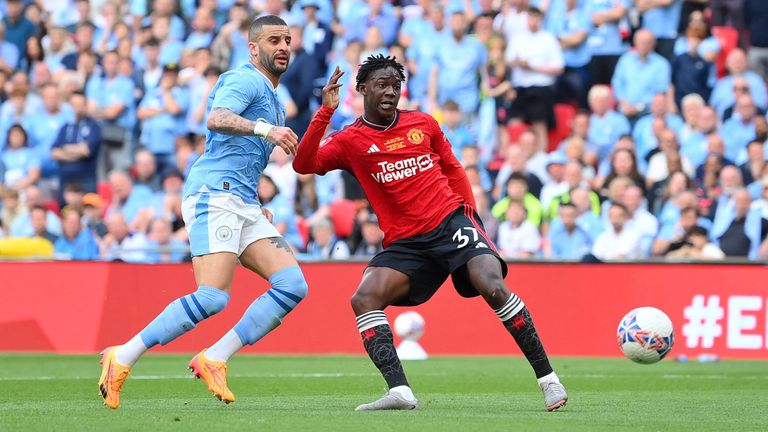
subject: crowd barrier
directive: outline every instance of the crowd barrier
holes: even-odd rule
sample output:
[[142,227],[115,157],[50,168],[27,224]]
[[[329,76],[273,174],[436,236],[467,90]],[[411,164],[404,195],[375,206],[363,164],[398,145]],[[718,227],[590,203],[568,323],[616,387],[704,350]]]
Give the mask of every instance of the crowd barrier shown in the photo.
[[[633,307],[654,306],[664,310],[674,322],[676,339],[672,355],[715,354],[723,358],[768,359],[768,266],[751,265],[513,263],[505,283],[526,301],[550,355],[595,356],[621,356],[615,336],[620,318]],[[92,353],[130,338],[163,309],[168,302],[195,289],[191,264],[156,265],[92,262],[0,262],[0,296],[3,300],[0,318],[0,350],[69,353]],[[364,263],[302,263],[311,290],[308,296],[278,329],[245,352],[312,354],[341,353],[364,354],[349,302],[362,274]],[[415,308],[427,321],[421,344],[431,355],[500,355],[519,354],[519,349],[481,298],[461,299],[448,281],[430,302]],[[221,313],[201,323],[196,330],[155,351],[160,352],[196,352],[214,342],[235,324],[252,300],[269,288],[265,281],[239,267],[228,307]],[[399,313],[411,308],[390,308],[387,312],[391,323]]]

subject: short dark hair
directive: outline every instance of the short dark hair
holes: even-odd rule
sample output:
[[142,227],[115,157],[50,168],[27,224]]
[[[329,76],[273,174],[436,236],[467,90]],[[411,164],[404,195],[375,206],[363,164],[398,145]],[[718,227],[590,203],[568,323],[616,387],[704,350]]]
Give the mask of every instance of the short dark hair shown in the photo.
[[404,66],[396,61],[395,57],[385,56],[381,54],[371,55],[360,65],[356,78],[356,87],[357,87],[366,82],[374,71],[392,67],[397,73],[398,78],[401,82],[405,82],[405,77]]
[[699,216],[699,212],[697,208],[696,207],[688,206],[690,207],[685,207],[680,210],[680,213],[681,215],[689,213],[694,213],[697,217]]
[[454,101],[449,99],[444,103],[442,109],[448,111],[459,111],[459,105]]
[[566,202],[561,202],[559,206],[560,209],[565,208],[571,208],[576,209],[576,206],[570,201]]
[[256,18],[252,21],[250,25],[248,33],[249,41],[255,41],[260,35],[264,26],[287,26],[286,22],[278,16],[272,15],[267,15]]
[[706,237],[708,237],[708,233],[707,229],[701,226],[696,225],[688,229],[686,233],[686,237],[689,237],[693,235],[700,235]]
[[524,174],[517,172],[513,172],[509,177],[507,180],[506,185],[509,185],[511,182],[516,181],[520,181],[526,183],[526,185],[528,184],[528,180],[526,176]]

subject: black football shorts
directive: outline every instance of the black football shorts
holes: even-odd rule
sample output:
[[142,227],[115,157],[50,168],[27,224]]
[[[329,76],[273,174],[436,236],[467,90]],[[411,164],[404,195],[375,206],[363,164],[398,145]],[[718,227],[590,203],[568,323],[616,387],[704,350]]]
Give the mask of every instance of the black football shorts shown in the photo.
[[429,300],[451,274],[455,290],[463,297],[475,297],[479,294],[469,281],[466,270],[466,263],[473,257],[484,254],[493,254],[502,265],[502,273],[505,278],[508,270],[506,263],[499,255],[494,245],[485,232],[479,217],[471,207],[462,205],[443,220],[438,227],[427,233],[397,240],[370,260],[368,267],[386,267],[394,269],[409,276],[410,280],[410,290],[408,296],[394,306],[412,306],[421,304]]

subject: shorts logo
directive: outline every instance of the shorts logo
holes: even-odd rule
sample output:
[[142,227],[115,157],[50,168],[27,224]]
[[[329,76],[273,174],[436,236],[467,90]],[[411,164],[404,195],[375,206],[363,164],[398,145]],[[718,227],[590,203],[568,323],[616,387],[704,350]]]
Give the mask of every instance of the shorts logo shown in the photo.
[[419,129],[414,128],[414,129],[409,130],[407,134],[407,137],[410,142],[414,144],[420,144],[423,142],[424,138],[423,132]]
[[232,231],[229,227],[225,226],[222,226],[217,229],[215,233],[216,239],[222,242],[228,241],[232,236]]

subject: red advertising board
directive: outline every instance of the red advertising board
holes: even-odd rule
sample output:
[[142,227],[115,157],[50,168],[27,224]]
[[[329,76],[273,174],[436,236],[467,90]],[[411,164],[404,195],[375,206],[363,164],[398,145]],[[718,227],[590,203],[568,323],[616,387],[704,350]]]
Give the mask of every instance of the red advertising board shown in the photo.
[[[768,266],[627,264],[605,265],[512,263],[506,284],[527,303],[548,352],[553,355],[620,356],[615,333],[621,317],[634,307],[653,306],[664,310],[674,322],[676,341],[671,355],[712,353],[724,358],[768,359]],[[65,353],[88,353],[129,339],[174,299],[196,289],[190,265],[136,265],[117,263],[54,262],[50,263],[0,263],[0,291],[3,299],[0,320],[0,351],[43,351]],[[245,351],[267,353],[363,353],[349,301],[365,266],[359,263],[310,263],[301,265],[311,288],[308,298],[271,334]],[[391,308],[387,313],[392,322],[401,311],[415,309],[426,319],[426,329],[420,343],[430,355],[519,354],[518,349],[490,309],[478,298],[465,300],[455,293],[449,282],[429,302],[416,308]],[[224,311],[198,325],[197,329],[156,350],[162,352],[196,352],[214,342],[237,322],[249,304],[269,287],[266,282],[245,270],[239,268],[230,303]]]

